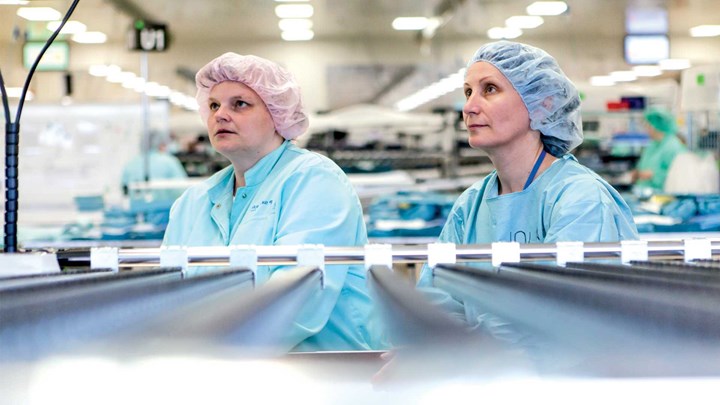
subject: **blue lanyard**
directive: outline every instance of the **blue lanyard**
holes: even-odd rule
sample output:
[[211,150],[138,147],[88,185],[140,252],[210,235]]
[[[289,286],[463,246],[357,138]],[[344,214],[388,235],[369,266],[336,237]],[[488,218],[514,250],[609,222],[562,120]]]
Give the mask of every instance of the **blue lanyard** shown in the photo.
[[532,182],[538,171],[546,155],[546,152],[544,148],[543,149],[541,153],[536,161],[532,170],[523,188],[523,190],[527,189]]

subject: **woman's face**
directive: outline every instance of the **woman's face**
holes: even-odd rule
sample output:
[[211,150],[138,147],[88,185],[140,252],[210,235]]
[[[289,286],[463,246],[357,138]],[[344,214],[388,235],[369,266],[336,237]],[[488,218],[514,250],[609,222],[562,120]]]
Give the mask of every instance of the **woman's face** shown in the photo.
[[489,63],[485,62],[478,62],[473,64],[468,68],[465,80],[464,89],[466,100],[463,110],[463,118],[468,131],[470,146],[488,151],[495,151],[515,145],[516,141],[526,139],[530,128],[530,121],[528,112],[519,94],[508,80],[499,70]]
[[214,86],[209,93],[208,105],[210,113],[206,122],[211,143],[214,148],[221,154],[231,160],[248,158],[256,160],[266,155],[276,148],[282,140],[281,136],[276,133],[271,115],[261,98],[249,87],[239,82],[231,81],[224,81]]

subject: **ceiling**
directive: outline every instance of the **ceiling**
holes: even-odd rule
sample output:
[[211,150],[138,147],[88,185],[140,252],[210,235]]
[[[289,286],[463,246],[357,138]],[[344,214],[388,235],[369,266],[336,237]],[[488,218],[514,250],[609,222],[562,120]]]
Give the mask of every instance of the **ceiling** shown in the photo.
[[[86,24],[89,30],[99,30],[108,34],[108,41],[123,49],[126,32],[134,17],[168,24],[172,43],[218,43],[229,40],[258,41],[278,41],[280,34],[274,10],[276,2],[269,0],[81,0],[72,18]],[[416,41],[418,33],[393,31],[391,21],[397,16],[431,16],[446,13],[447,23],[437,30],[435,38],[447,41],[487,38],[486,31],[491,27],[504,25],[504,20],[511,15],[524,14],[524,9],[532,0],[309,0],[316,10],[313,17],[315,41]],[[720,23],[720,1],[714,0],[566,0],[570,7],[566,15],[546,18],[546,23],[539,28],[527,31],[519,40],[536,41],[547,39],[574,39],[580,48],[584,40],[599,37],[621,37],[624,32],[625,11],[628,5],[656,3],[668,8],[670,35],[686,36],[690,27],[701,24]],[[16,6],[0,6],[0,68],[6,69],[1,62],[21,40],[16,36],[28,30],[28,23],[15,15]],[[346,93],[358,95],[356,100],[345,98],[331,102],[329,108],[338,108],[353,102],[368,102],[388,91],[388,84],[402,75],[403,68],[386,74],[384,83],[367,83],[373,80],[374,73],[360,72],[355,85],[358,91]],[[33,0],[31,6],[50,6],[63,12],[73,3],[69,0]],[[199,64],[190,53],[177,62],[176,71],[185,69],[188,77]],[[336,73],[346,84],[348,72]],[[200,60],[208,60],[203,55]]]

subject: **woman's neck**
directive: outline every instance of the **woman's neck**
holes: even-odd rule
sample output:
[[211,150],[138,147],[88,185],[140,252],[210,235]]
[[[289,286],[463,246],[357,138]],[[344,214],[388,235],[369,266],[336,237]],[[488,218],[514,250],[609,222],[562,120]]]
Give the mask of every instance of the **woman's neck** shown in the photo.
[[496,153],[489,156],[498,174],[498,193],[499,195],[512,193],[522,191],[527,182],[536,178],[556,160],[551,154],[545,154],[544,159],[539,163],[539,167],[533,179],[529,179],[535,165],[540,157],[543,150],[543,144],[539,140],[536,144],[514,149],[506,153]]
[[245,174],[261,160],[266,156],[274,151],[283,144],[284,140],[283,138],[279,138],[265,151],[250,151],[242,156],[235,156],[231,161],[235,176],[235,189],[246,186]]

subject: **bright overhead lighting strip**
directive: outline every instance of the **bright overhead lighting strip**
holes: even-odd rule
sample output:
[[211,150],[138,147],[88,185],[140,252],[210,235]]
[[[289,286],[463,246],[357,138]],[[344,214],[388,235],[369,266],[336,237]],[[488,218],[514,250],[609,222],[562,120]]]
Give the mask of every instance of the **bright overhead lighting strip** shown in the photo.
[[398,17],[393,20],[392,24],[392,28],[399,31],[404,30],[422,30],[426,28],[430,25],[430,19],[423,17]]
[[277,17],[282,18],[309,18],[313,16],[314,12],[313,6],[308,4],[282,4],[275,7],[275,13]]
[[395,108],[401,112],[409,111],[462,87],[466,69],[463,68],[458,71],[402,99],[395,103]]
[[30,21],[51,21],[60,20],[62,16],[60,12],[50,7],[20,7],[17,11],[17,15],[21,17]]
[[168,86],[162,85],[156,82],[147,82],[141,77],[130,71],[123,71],[118,65],[91,65],[88,70],[91,75],[97,77],[104,77],[108,82],[119,84],[123,87],[139,93],[144,93],[148,96],[163,99],[168,99],[172,104],[185,109],[195,111],[199,109],[197,102],[194,96],[186,95],[181,92],[172,89]]
[[690,35],[693,37],[709,37],[720,36],[720,25],[701,25],[690,28]]
[[544,16],[559,15],[564,13],[569,9],[566,3],[562,1],[536,1],[528,6],[526,10],[529,15],[540,16]]

